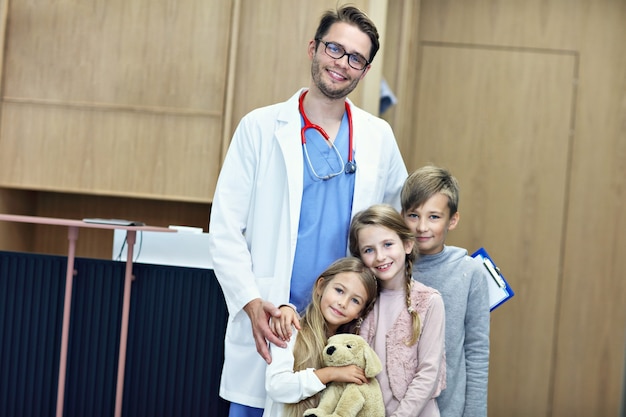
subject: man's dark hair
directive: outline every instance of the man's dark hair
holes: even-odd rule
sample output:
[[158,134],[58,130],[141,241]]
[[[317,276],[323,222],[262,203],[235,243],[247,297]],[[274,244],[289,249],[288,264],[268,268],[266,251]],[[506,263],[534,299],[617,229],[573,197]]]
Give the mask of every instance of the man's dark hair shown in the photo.
[[343,6],[336,10],[329,10],[322,15],[320,22],[315,34],[316,44],[316,49],[319,44],[319,39],[322,39],[328,32],[333,24],[340,22],[347,23],[356,27],[369,36],[372,44],[368,61],[371,63],[380,47],[379,36],[376,26],[366,14],[359,9],[353,6]]

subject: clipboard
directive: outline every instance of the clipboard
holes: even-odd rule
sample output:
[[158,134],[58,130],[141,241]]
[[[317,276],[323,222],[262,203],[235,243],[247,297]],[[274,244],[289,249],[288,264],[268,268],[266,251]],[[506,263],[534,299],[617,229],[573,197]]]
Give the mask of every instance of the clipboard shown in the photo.
[[470,256],[481,261],[487,270],[490,278],[488,281],[489,295],[490,311],[492,311],[515,295],[510,286],[488,253],[485,248],[480,248]]

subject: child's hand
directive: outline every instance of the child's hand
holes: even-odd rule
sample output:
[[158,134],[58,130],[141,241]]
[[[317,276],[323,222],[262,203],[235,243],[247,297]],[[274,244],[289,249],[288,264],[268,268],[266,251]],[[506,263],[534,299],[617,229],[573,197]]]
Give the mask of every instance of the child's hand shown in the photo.
[[272,317],[270,323],[270,327],[274,334],[282,340],[285,341],[289,341],[292,335],[292,326],[299,330],[300,329],[299,316],[297,312],[292,307],[287,305],[284,305],[279,308],[281,312],[281,316],[278,318]]
[[326,367],[314,371],[322,383],[326,384],[330,382],[338,382],[355,383],[359,385],[369,382],[363,369],[355,365],[346,365],[348,366],[332,367]]

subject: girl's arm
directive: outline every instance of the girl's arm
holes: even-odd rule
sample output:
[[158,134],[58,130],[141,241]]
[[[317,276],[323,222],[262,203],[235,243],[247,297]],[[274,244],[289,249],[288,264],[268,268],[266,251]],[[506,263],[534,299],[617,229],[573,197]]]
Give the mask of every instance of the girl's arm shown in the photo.
[[439,294],[435,294],[431,299],[431,306],[427,311],[422,324],[422,332],[417,344],[419,362],[415,376],[408,388],[398,407],[390,417],[402,417],[419,415],[430,400],[438,394],[442,368],[445,364],[444,348],[445,328],[445,313],[443,301]]
[[330,382],[338,382],[355,383],[359,385],[368,382],[364,370],[355,365],[347,365],[349,366],[333,367],[325,367],[314,371],[317,376],[323,384],[328,384]]
[[296,403],[312,396],[324,389],[326,385],[320,380],[313,369],[309,369],[298,371],[293,371],[294,359],[292,351],[297,336],[291,338],[287,345],[287,348],[281,348],[274,345],[270,345],[271,354],[273,359],[266,369],[266,374],[265,387],[268,395],[274,402],[289,403]]
[[270,346],[273,362],[267,366],[265,383],[267,394],[273,401],[284,403],[295,403],[312,396],[324,389],[327,383],[334,381],[362,384],[368,382],[363,369],[353,365],[338,367],[327,367],[316,370],[312,368],[299,371],[293,371],[294,360],[293,349],[297,335],[288,342],[287,348],[281,348],[274,345]]

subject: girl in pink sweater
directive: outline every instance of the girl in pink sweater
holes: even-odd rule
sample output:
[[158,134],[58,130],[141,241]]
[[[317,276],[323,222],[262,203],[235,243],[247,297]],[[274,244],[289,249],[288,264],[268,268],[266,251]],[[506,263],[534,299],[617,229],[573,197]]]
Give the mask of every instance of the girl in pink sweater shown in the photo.
[[360,333],[372,346],[384,365],[384,370],[377,377],[383,392],[387,416],[400,417],[405,416],[438,417],[440,413],[435,399],[445,387],[444,325],[445,313],[442,298],[439,292],[412,279],[412,267],[416,256],[415,239],[402,217],[393,207],[386,205],[375,205],[356,214],[351,223],[349,239],[350,250],[353,255],[362,259],[364,264],[371,269],[378,279],[380,292],[373,309],[361,324]]

